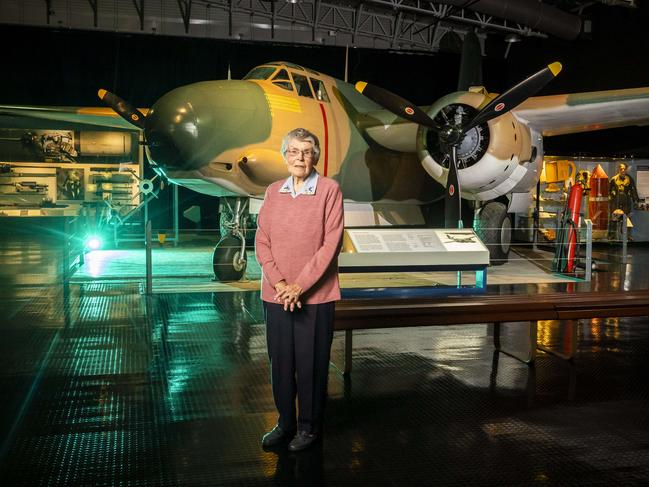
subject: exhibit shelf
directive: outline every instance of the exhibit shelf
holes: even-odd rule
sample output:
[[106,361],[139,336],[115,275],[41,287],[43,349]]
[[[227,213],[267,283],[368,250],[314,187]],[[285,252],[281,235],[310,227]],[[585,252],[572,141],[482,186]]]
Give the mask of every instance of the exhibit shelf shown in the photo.
[[77,206],[69,206],[71,207],[59,208],[4,208],[0,207],[0,217],[69,217],[78,216],[81,208]]

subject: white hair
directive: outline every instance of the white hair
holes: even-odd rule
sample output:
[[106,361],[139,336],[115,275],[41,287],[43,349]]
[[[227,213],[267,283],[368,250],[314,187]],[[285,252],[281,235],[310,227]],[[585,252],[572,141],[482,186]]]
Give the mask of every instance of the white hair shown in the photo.
[[313,162],[314,166],[318,162],[320,154],[320,149],[319,140],[317,136],[308,130],[303,128],[297,128],[288,132],[282,140],[281,151],[282,156],[286,159],[286,153],[288,149],[289,142],[293,139],[312,143],[314,155],[313,156]]

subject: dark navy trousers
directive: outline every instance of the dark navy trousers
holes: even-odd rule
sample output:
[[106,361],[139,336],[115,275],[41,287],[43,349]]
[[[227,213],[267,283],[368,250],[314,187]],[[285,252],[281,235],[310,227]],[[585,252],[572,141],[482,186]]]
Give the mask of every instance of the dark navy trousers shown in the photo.
[[273,397],[279,416],[278,424],[284,430],[298,430],[319,434],[321,429],[327,392],[327,384],[331,345],[333,338],[333,325],[335,302],[302,305],[302,308],[294,311],[284,311],[283,305],[264,302],[267,344],[270,363]]

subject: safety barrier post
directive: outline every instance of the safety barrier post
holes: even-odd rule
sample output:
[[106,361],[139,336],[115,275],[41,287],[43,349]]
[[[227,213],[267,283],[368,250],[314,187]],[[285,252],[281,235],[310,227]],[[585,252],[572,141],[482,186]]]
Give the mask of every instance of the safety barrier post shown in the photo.
[[623,213],[622,220],[622,263],[627,265],[627,244],[628,240],[627,215]]
[[69,259],[71,250],[70,231],[69,217],[64,217],[63,226],[64,226],[63,235],[63,242],[62,265],[62,273],[63,283],[67,282],[69,278],[69,271],[70,263]]
[[174,240],[174,247],[178,247],[179,235],[179,229],[178,192],[178,185],[174,183],[173,192],[173,218]]
[[593,227],[592,220],[589,219],[585,219],[586,229],[586,248],[585,271],[585,281],[590,283],[592,276],[592,229]]
[[149,220],[146,224],[145,232],[146,264],[146,294],[151,296],[152,292],[152,255],[151,232],[151,221]]

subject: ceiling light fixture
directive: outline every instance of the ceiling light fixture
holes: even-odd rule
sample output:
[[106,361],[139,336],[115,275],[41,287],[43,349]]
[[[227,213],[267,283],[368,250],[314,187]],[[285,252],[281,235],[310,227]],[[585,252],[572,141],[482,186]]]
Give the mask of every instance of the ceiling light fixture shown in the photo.
[[513,43],[520,42],[523,40],[522,39],[519,35],[514,33],[511,33],[507,35],[504,40],[508,43]]
[[523,40],[522,39],[518,34],[514,33],[510,33],[503,39],[506,43],[506,49],[504,55],[505,60],[508,56],[511,46],[515,43],[521,42]]

